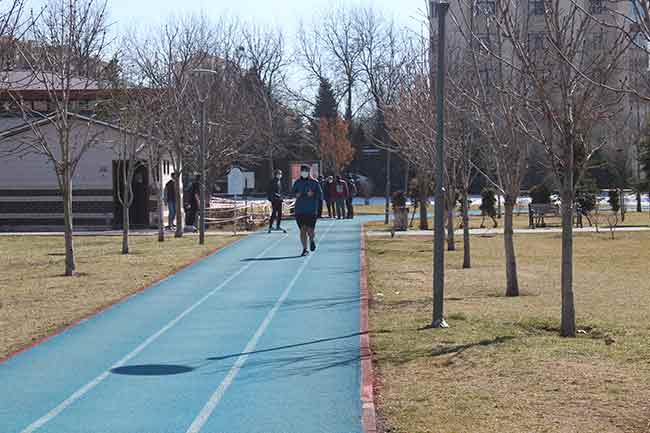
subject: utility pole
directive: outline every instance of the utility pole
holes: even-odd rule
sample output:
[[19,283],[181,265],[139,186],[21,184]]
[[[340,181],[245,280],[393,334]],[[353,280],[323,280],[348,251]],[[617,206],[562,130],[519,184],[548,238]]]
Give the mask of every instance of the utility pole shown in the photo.
[[391,151],[388,149],[386,149],[386,174],[385,197],[385,224],[389,224],[390,201],[391,187]]
[[[434,260],[433,305],[433,315],[432,328],[449,328],[444,318],[444,242],[445,238],[444,221],[444,201],[443,192],[445,155],[444,154],[444,93],[445,71],[445,21],[449,6],[448,2],[430,0],[429,24],[430,30],[430,85],[432,89],[434,76],[436,76],[436,86],[437,90],[436,103],[437,124],[436,163],[435,171],[436,175],[435,187],[435,209]],[[438,22],[437,73],[434,71],[433,54],[435,50],[434,41],[434,11],[437,11]]]
[[200,173],[201,177],[200,188],[200,210],[199,233],[199,241],[200,245],[205,245],[206,214],[206,164],[205,157],[207,145],[206,146],[207,102],[207,96],[201,99],[201,132],[200,155]]
[[[196,91],[201,104],[200,147],[199,163],[200,163],[200,189],[199,234],[199,241],[200,245],[205,245],[206,211],[206,171],[207,133],[206,129],[207,125],[207,102],[209,98],[209,85],[202,88],[200,80],[195,80]],[[213,70],[200,68],[191,70],[190,73],[197,75],[204,74],[210,74],[218,76],[218,72]]]

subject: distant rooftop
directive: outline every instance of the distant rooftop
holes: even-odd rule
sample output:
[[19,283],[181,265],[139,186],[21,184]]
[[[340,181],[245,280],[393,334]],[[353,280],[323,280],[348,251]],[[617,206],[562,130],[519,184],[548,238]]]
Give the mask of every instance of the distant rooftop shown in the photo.
[[[62,87],[55,84],[62,82],[62,78],[53,73],[41,73],[35,74],[34,72],[25,70],[0,71],[0,90],[29,91],[34,90],[47,91],[49,86],[51,90],[57,90]],[[83,78],[71,78],[70,90],[98,90],[102,89],[101,82],[94,80]]]

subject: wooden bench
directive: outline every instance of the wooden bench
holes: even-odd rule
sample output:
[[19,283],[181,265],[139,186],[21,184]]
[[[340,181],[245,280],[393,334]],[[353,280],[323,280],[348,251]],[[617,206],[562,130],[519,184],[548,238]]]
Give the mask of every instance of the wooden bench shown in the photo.
[[552,217],[560,218],[561,214],[560,207],[557,205],[549,203],[550,204],[529,204],[529,227],[533,229],[537,227],[546,227],[545,218],[554,218]]

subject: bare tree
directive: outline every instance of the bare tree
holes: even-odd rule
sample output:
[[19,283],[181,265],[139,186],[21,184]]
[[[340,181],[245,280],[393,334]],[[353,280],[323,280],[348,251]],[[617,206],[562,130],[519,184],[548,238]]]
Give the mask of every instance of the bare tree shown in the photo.
[[[27,35],[39,44],[17,44],[16,48],[23,61],[27,64],[34,82],[44,89],[52,109],[50,114],[33,111],[20,103],[25,120],[32,129],[34,139],[26,144],[29,151],[45,156],[52,164],[63,199],[65,250],[65,276],[74,275],[76,267],[73,242],[72,179],[86,151],[95,144],[98,135],[89,123],[81,121],[70,115],[76,110],[71,96],[73,92],[83,90],[98,90],[102,85],[97,80],[103,66],[101,59],[109,43],[106,16],[106,4],[98,0],[90,0],[82,3],[76,0],[51,0],[40,15],[32,16],[31,28]],[[55,137],[48,135],[46,129],[50,125],[56,130]],[[14,94],[14,98],[19,102],[20,94]]]
[[560,190],[562,206],[562,307],[561,336],[575,336],[576,332],[573,287],[573,237],[572,224],[576,187],[594,153],[603,146],[601,123],[612,116],[621,100],[620,96],[606,88],[621,79],[619,67],[628,45],[625,33],[611,29],[596,21],[578,5],[553,0],[536,9],[527,9],[523,4],[497,3],[496,9],[488,14],[487,21],[497,29],[497,35],[504,40],[503,51],[489,50],[492,56],[525,78],[526,86],[517,87],[511,86],[508,92],[527,112],[526,122],[520,125],[528,137],[545,150],[550,169]]
[[155,134],[161,140],[164,147],[168,149],[174,171],[178,176],[178,185],[176,189],[177,223],[176,237],[183,237],[183,200],[182,175],[185,171],[184,159],[195,151],[197,140],[191,139],[196,133],[196,124],[193,120],[193,111],[187,108],[195,106],[197,97],[192,92],[191,71],[197,68],[214,66],[218,60],[213,54],[216,44],[214,30],[205,16],[186,16],[179,18],[171,18],[164,24],[156,28],[148,29],[146,33],[133,31],[130,36],[127,53],[128,58],[147,87],[163,95],[165,103],[161,108]]
[[253,97],[253,101],[262,115],[258,117],[258,130],[264,143],[264,152],[267,156],[270,174],[274,171],[274,158],[283,156],[287,150],[287,135],[289,135],[288,112],[281,102],[282,92],[286,85],[286,76],[291,60],[286,51],[284,36],[280,30],[263,30],[253,26],[243,28],[244,67],[247,71],[248,87],[248,93]]

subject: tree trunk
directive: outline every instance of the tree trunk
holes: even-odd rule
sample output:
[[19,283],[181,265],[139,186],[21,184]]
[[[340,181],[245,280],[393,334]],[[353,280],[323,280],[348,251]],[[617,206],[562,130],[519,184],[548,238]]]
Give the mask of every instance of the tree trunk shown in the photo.
[[449,206],[448,212],[447,243],[447,247],[448,251],[455,251],[454,228],[453,206]]
[[271,152],[268,157],[269,178],[269,179],[273,178],[274,174],[274,169],[275,171],[273,156]]
[[65,251],[65,276],[74,276],[76,269],[73,239],[73,229],[72,188],[72,177],[69,168],[65,168],[63,176],[63,196],[64,218],[64,229]]
[[350,124],[351,126],[352,116],[352,85],[350,81],[351,80],[348,80],[347,87],[347,97],[346,108],[345,119],[349,126]]
[[462,200],[462,209],[463,231],[463,250],[464,254],[463,261],[463,268],[467,269],[471,268],[471,261],[470,238],[469,215],[469,209],[468,194],[467,190],[464,190]]
[[516,257],[514,242],[514,208],[516,201],[516,199],[507,198],[505,202],[504,244],[505,248],[506,270],[506,296],[511,297],[519,296],[519,289],[517,272]]
[[164,217],[164,211],[163,207],[164,199],[164,188],[162,185],[162,175],[158,178],[161,179],[158,188],[159,195],[158,200],[158,242],[165,242]]
[[404,182],[404,192],[407,193],[409,192],[410,163],[408,161],[405,163]]
[[564,186],[565,191],[562,192],[562,270],[561,279],[562,301],[561,332],[561,336],[566,337],[576,337],[575,309],[574,298],[572,283],[573,279],[573,234],[572,215],[574,196],[572,189],[572,178],[570,184]]
[[624,190],[621,186],[620,193],[620,205],[621,221],[624,222],[625,220],[626,207],[625,206],[625,195]]
[[429,230],[428,221],[428,196],[425,192],[421,192],[419,197],[420,209],[420,222],[419,226],[420,230]]
[[[129,216],[130,207],[124,203],[123,208],[123,225],[122,248],[122,255],[129,255],[129,240],[130,218],[130,214]],[[127,202],[126,197],[124,202]]]
[[183,191],[182,176],[179,170],[178,172],[177,170],[178,176],[176,184],[176,228],[175,237],[179,238],[183,237],[184,226],[183,211]]

